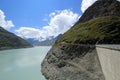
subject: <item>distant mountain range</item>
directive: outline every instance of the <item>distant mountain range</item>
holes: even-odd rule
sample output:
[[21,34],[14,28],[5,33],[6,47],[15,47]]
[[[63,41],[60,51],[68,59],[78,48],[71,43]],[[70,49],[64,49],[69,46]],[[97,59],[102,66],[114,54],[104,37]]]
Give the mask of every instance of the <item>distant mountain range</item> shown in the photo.
[[56,37],[51,37],[43,41],[36,40],[31,38],[27,39],[24,39],[27,41],[31,44],[35,46],[50,46],[54,44],[56,40],[60,38],[62,35],[63,34],[60,34]]
[[12,33],[9,32],[1,27],[0,28],[0,50],[5,49],[10,49],[17,48],[21,48],[32,47],[32,45],[28,43],[28,42],[21,38]]

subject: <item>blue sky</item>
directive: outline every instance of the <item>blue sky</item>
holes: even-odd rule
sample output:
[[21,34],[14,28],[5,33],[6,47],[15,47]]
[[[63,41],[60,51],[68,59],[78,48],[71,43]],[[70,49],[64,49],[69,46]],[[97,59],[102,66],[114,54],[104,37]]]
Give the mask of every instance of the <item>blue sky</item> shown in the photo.
[[43,22],[43,19],[48,17],[48,16],[50,13],[55,11],[56,10],[60,10],[69,9],[73,8],[73,11],[77,13],[81,14],[80,8],[81,0],[75,0],[77,1],[71,0],[69,0],[69,2],[65,0],[0,0],[0,9],[4,11],[5,15],[7,16],[6,19],[8,19],[12,20],[16,27],[16,28],[22,26],[31,26],[40,27],[47,24],[45,23],[47,22]]
[[45,39],[51,36],[57,36],[58,34],[66,32],[78,19],[82,14],[82,12],[96,0],[60,0],[0,0],[0,11],[1,9],[0,17],[3,19],[0,19],[0,25],[11,32],[12,32],[24,38],[33,38],[41,40],[41,39]]

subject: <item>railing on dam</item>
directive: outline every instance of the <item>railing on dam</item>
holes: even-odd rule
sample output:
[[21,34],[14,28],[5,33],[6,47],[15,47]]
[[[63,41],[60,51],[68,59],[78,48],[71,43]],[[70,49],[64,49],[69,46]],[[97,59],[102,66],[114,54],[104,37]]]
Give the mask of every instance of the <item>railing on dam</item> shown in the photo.
[[103,44],[101,45],[96,45],[96,47],[103,48],[105,48],[115,50],[119,50],[120,52],[120,44],[118,45],[112,44],[114,45],[110,44],[112,45],[107,44]]

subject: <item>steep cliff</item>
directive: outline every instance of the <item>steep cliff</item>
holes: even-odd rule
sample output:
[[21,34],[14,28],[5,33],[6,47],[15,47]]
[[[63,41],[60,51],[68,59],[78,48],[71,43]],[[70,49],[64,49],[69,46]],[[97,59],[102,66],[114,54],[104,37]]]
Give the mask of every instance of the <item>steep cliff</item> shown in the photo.
[[51,80],[105,80],[105,79],[98,56],[97,52],[95,48],[95,44],[119,44],[120,42],[120,11],[119,6],[120,8],[120,2],[119,2],[115,0],[97,0],[93,5],[88,8],[76,24],[69,30],[59,39],[56,42],[52,48],[48,53],[43,61],[41,70],[43,74],[44,76],[45,74],[46,79]]
[[9,32],[1,27],[0,28],[0,50],[7,49],[19,48],[32,47],[32,45],[28,43],[28,42],[17,36],[12,33]]

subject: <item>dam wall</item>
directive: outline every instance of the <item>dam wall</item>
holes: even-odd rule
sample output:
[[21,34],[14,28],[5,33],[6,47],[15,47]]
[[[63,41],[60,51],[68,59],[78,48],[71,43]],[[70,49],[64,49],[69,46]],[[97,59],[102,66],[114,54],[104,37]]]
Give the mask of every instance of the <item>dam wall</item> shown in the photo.
[[98,54],[99,59],[102,69],[103,72],[105,77],[105,80],[120,80],[120,45],[96,45],[96,49]]

